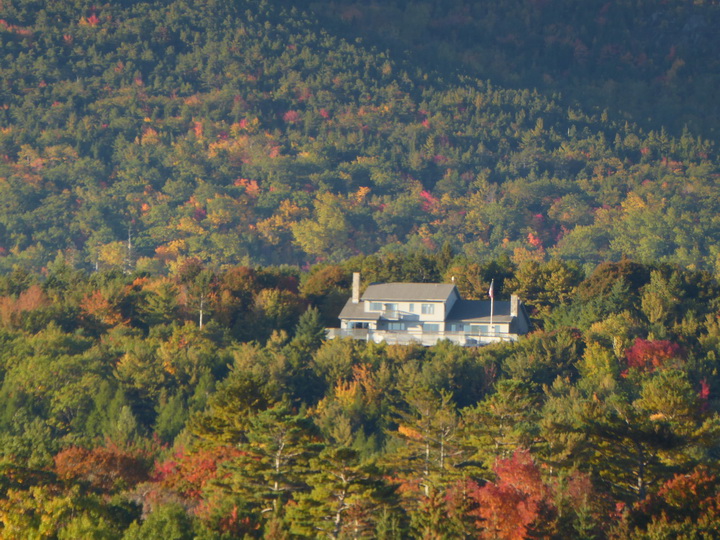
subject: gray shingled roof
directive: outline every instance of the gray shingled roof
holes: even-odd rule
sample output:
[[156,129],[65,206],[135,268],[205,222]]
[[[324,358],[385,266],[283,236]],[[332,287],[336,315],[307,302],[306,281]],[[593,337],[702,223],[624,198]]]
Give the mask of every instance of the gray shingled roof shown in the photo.
[[370,321],[375,321],[380,319],[382,313],[376,312],[370,312],[368,313],[364,312],[364,304],[361,302],[356,304],[352,302],[352,299],[349,299],[342,310],[339,316],[340,319],[365,320]]
[[449,298],[455,286],[451,284],[406,283],[386,283],[369,285],[362,297],[363,301],[443,301]]

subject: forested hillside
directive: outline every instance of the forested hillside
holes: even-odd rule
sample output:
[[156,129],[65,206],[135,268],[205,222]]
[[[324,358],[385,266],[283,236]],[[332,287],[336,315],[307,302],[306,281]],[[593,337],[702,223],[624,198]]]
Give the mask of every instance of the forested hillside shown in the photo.
[[566,101],[579,103],[589,108],[608,109],[614,117],[637,122],[649,130],[662,124],[679,136],[684,126],[715,139],[720,111],[715,97],[720,67],[715,52],[720,45],[716,29],[720,23],[720,12],[716,1],[588,0],[580,4],[571,0],[476,2],[461,0],[390,0],[380,3],[347,1],[328,3],[322,2],[311,3],[316,13],[329,23],[341,24],[342,31],[368,39],[399,52],[410,51],[414,62],[447,72],[469,74],[513,88],[538,88],[542,93],[561,91]]
[[89,268],[150,268],[161,271],[191,256],[220,265],[238,263],[265,264],[339,261],[356,254],[399,249],[434,249],[446,243],[476,260],[506,254],[518,261],[554,256],[591,265],[625,256],[644,261],[674,262],[690,268],[716,269],[718,250],[715,142],[686,129],[675,138],[658,123],[649,131],[590,108],[568,105],[563,95],[543,94],[531,88],[509,89],[469,76],[443,76],[358,40],[350,41],[324,31],[308,12],[270,2],[121,2],[89,4],[61,2],[2,2],[0,32],[3,45],[0,148],[0,265],[40,268],[61,251],[78,266]]
[[[588,0],[402,1],[164,0],[160,1],[0,0],[0,538],[136,540],[263,538],[714,538],[720,525],[720,283],[720,214],[718,138],[718,4],[713,1]],[[355,271],[369,282],[454,282],[464,299],[484,299],[492,282],[498,300],[517,293],[533,318],[534,331],[518,341],[479,348],[395,346],[325,338],[325,327],[335,325]]]

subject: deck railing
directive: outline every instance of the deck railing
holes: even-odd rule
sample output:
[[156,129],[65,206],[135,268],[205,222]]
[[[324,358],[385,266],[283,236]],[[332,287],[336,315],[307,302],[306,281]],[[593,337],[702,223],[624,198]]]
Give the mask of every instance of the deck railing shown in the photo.
[[472,333],[460,332],[430,332],[418,333],[402,331],[363,329],[349,329],[327,328],[327,335],[328,339],[347,337],[369,341],[406,345],[413,343],[417,343],[427,346],[433,345],[440,341],[445,339],[463,346],[473,346],[505,341],[517,341],[517,335],[498,332]]

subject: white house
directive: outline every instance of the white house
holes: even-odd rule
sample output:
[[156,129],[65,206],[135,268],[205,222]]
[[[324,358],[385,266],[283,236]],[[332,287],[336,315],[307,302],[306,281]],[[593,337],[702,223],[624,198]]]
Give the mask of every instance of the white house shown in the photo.
[[435,344],[439,340],[447,339],[460,345],[472,346],[516,339],[530,330],[530,320],[519,298],[513,295],[510,301],[481,301],[461,299],[456,287],[452,284],[402,283],[370,284],[360,298],[360,277],[356,272],[353,276],[353,293],[340,314],[341,329],[329,329],[328,337],[345,337],[397,344],[420,343],[427,346]]

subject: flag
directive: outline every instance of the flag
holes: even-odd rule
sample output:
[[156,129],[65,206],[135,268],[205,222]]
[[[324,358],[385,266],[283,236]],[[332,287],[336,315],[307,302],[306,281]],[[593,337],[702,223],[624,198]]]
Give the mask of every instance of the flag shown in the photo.
[[488,294],[491,299],[494,299],[494,279],[493,279],[489,288]]

